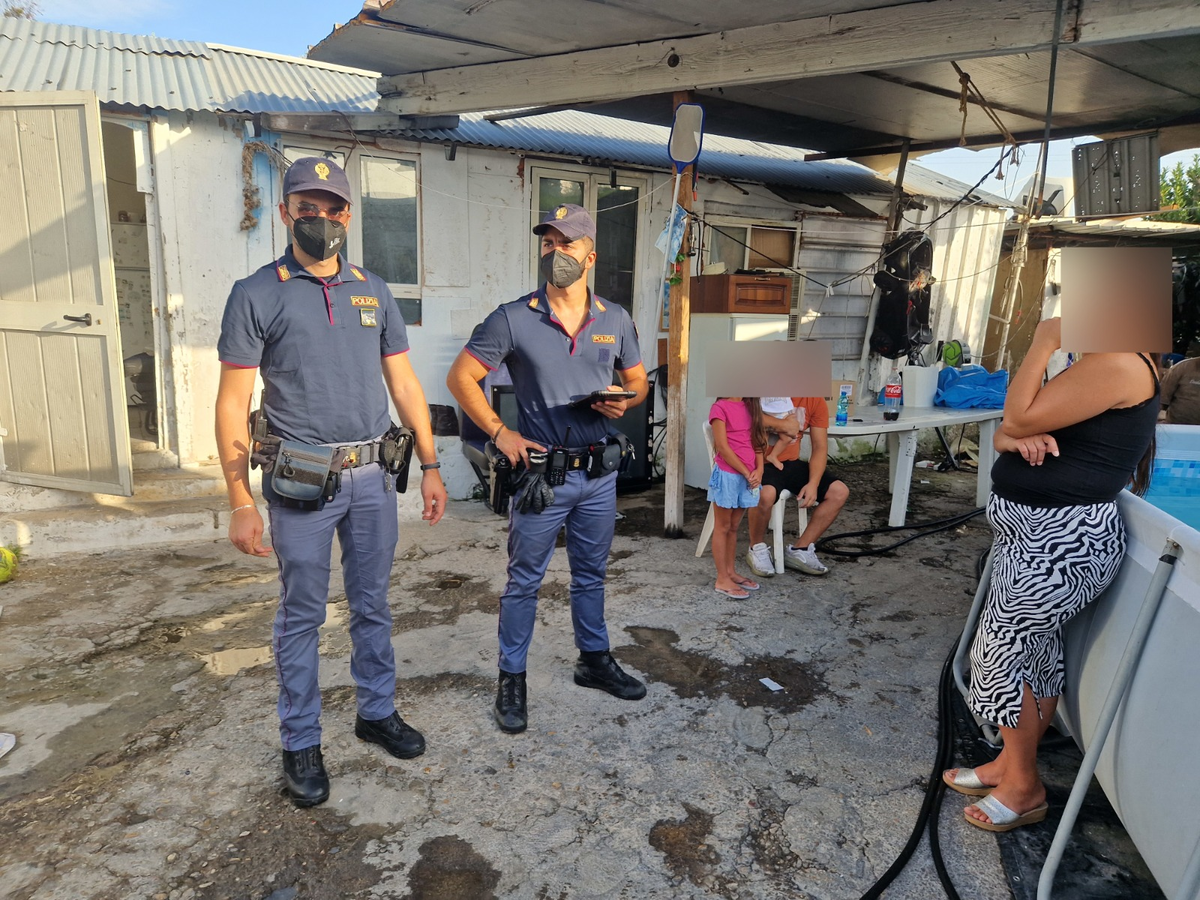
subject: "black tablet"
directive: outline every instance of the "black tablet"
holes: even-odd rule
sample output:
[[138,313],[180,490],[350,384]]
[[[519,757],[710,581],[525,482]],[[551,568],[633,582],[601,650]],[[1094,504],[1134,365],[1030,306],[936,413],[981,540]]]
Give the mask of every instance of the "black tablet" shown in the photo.
[[588,395],[571,402],[569,406],[573,408],[589,407],[594,403],[613,400],[630,399],[636,397],[636,391],[628,390],[597,390]]

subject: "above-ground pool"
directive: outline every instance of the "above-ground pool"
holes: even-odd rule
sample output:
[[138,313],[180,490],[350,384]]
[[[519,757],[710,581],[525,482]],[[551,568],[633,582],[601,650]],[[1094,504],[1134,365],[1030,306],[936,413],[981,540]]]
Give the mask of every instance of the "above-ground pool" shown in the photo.
[[1200,531],[1200,426],[1164,425],[1158,428],[1156,455],[1151,484],[1145,496],[1148,502],[1183,522]]
[[1195,885],[1182,885],[1185,872],[1200,848],[1200,769],[1194,762],[1200,737],[1200,550],[1200,426],[1159,426],[1155,468],[1151,490],[1144,499],[1124,491],[1119,501],[1128,536],[1126,559],[1112,587],[1065,626],[1067,686],[1059,708],[1060,718],[1083,749],[1087,749],[1158,562],[1170,539],[1178,545],[1178,556],[1124,702],[1114,722],[1095,774],[1166,897],[1195,897]]

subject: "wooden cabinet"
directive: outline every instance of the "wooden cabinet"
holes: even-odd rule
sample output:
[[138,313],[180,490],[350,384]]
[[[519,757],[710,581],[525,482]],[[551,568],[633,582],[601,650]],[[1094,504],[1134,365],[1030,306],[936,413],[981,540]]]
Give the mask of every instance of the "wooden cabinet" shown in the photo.
[[724,313],[789,314],[792,292],[792,279],[786,276],[772,275],[733,275],[724,274],[692,277],[690,283],[690,304],[692,313]]

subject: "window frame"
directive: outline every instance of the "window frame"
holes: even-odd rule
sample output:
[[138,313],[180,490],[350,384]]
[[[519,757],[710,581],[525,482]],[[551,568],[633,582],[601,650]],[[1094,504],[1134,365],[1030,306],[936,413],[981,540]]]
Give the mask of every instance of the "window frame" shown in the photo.
[[[532,228],[540,222],[538,203],[540,194],[540,181],[544,178],[580,182],[584,184],[584,207],[596,220],[599,191],[601,187],[611,186],[612,170],[549,163],[529,166],[530,204],[530,260],[529,275],[532,285],[529,290],[536,290],[540,285],[539,261],[540,257],[540,238],[532,233]],[[631,307],[636,307],[639,287],[644,275],[640,263],[643,257],[645,234],[644,210],[640,205],[649,195],[649,178],[638,174],[617,172],[616,183],[618,187],[632,187],[639,190],[638,228],[634,248],[633,284],[630,301]],[[588,273],[588,288],[594,290],[595,268]]]
[[292,142],[285,138],[282,142],[281,151],[289,160],[308,155],[330,158],[341,156],[339,163],[345,171],[351,188],[351,219],[348,231],[349,245],[352,251],[357,251],[358,259],[355,263],[371,270],[361,256],[363,248],[362,219],[358,212],[363,208],[362,181],[362,162],[364,158],[401,161],[413,164],[416,189],[416,264],[417,281],[412,284],[387,282],[394,298],[418,301],[420,311],[416,322],[405,323],[409,327],[420,326],[424,320],[423,297],[423,198],[420,153],[407,153],[357,145],[347,153],[344,149],[320,146],[318,142],[306,143]]
[[[747,244],[750,239],[750,231],[755,227],[780,231],[792,231],[794,235],[792,259],[789,264],[792,269],[798,268],[801,246],[802,222],[785,221],[722,215],[716,216],[706,216],[705,237],[703,252],[703,263],[701,271],[710,264],[710,254],[713,243],[711,226],[747,229]],[[743,247],[742,262],[737,268],[747,268],[750,251],[749,247]],[[764,271],[775,272],[783,274],[794,274],[789,269],[773,267],[763,267]]]

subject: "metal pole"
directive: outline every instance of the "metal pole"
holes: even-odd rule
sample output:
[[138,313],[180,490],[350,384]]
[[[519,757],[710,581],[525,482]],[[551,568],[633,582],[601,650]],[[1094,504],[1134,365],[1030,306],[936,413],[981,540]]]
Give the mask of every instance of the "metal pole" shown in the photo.
[[1119,664],[1091,741],[1081,765],[1042,870],[1038,885],[1037,900],[1050,900],[1055,875],[1070,838],[1072,830],[1116,715],[1136,671],[1139,660],[1165,591],[1181,546],[1168,538],[1158,564],[1153,574],[1132,632]]
[[[876,321],[880,299],[880,292],[878,288],[873,288],[870,300],[857,380],[860,401],[865,399],[869,393],[866,383],[870,354],[870,339]],[[902,188],[912,139],[904,138],[895,180],[888,223],[888,229],[885,235],[885,243],[893,238],[898,229],[901,216],[900,204],[903,193]]]
[[1039,153],[1038,169],[1034,176],[1038,183],[1037,191],[1031,189],[1026,208],[1010,258],[1010,272],[1002,308],[1002,328],[996,368],[1005,369],[1008,363],[1008,342],[1016,294],[1027,257],[1029,224],[1036,210],[1040,218],[1041,197],[1044,186],[1048,161],[1048,146],[1050,137],[1058,51],[1061,33],[1064,0],[1058,0],[1056,7],[1055,25],[1052,40],[1047,102],[1043,140]]
[[961,635],[954,659],[952,669],[955,682],[962,696],[966,698],[968,692],[963,673],[963,663],[967,655],[984,601],[990,588],[993,550],[989,551],[974,599]]

